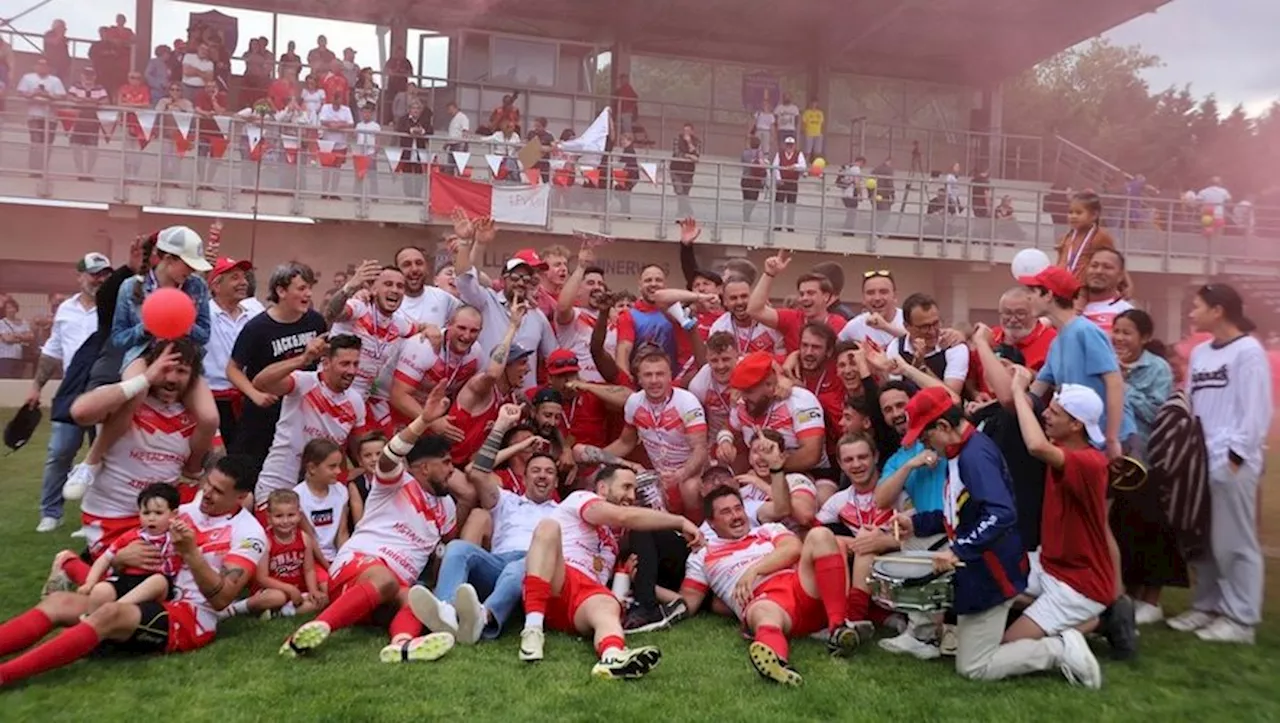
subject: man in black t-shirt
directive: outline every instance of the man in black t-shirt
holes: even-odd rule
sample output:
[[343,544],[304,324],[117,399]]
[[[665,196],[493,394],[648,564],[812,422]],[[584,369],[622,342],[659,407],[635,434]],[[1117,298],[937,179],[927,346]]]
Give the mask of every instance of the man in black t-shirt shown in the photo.
[[240,421],[239,434],[235,440],[228,440],[228,451],[251,456],[259,466],[266,459],[280,414],[280,403],[277,397],[257,390],[252,383],[254,377],[265,368],[276,362],[302,354],[311,340],[328,330],[323,316],[312,308],[312,287],[316,280],[314,272],[304,264],[292,262],[279,266],[272,274],[268,298],[273,304],[267,311],[251,319],[241,331],[234,345],[228,369],[228,378],[247,398]]

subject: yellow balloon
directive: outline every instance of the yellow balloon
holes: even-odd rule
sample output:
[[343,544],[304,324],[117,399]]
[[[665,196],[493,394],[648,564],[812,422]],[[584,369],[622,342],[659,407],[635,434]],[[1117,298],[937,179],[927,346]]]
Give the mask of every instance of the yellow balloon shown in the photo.
[[813,166],[819,169],[825,169],[827,163],[824,158],[819,157],[813,161]]
[[1209,214],[1202,215],[1202,222],[1203,226],[1208,227],[1212,226],[1215,220],[1213,215]]
[[878,183],[876,178],[870,177],[865,180],[865,186],[868,191],[875,191],[877,187]]

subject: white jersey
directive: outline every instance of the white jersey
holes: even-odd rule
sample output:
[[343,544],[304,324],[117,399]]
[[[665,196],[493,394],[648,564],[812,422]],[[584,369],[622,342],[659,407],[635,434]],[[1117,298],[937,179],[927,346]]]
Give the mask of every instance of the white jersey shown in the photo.
[[824,502],[815,517],[817,523],[823,525],[840,522],[855,531],[865,527],[883,527],[891,525],[897,513],[895,509],[881,509],[875,502],[875,493],[874,488],[866,492],[858,492],[852,485],[835,493]]
[[373,557],[379,559],[395,574],[402,584],[411,585],[418,579],[436,548],[457,529],[456,506],[451,496],[437,497],[424,491],[419,483],[405,471],[403,465],[399,465],[390,473],[385,475],[379,470],[365,504],[365,512],[348,541],[342,546],[332,564],[331,575],[336,576],[341,567],[360,557]]
[[451,350],[446,333],[438,353],[427,339],[415,336],[404,341],[395,367],[394,378],[410,386],[412,390],[411,396],[420,404],[424,403],[432,388],[441,381],[447,381],[446,395],[450,400],[455,399],[465,383],[479,371],[484,360],[479,343],[473,344],[466,354],[457,354]]
[[609,527],[593,525],[584,519],[583,514],[589,506],[606,501],[595,493],[584,491],[575,491],[563,500],[550,517],[560,525],[562,538],[562,552],[565,564],[605,585],[613,573],[619,550],[619,543],[613,531]]
[[[232,568],[242,569],[252,579],[256,572],[259,561],[266,554],[268,547],[265,531],[253,514],[240,508],[230,515],[209,516],[200,511],[200,496],[178,509],[178,517],[192,529],[204,559],[213,570]],[[216,629],[219,613],[211,607],[200,591],[190,567],[184,564],[173,581],[174,601],[190,604],[196,608],[197,636],[211,635]]]
[[574,319],[567,324],[552,323],[559,347],[572,350],[578,359],[579,375],[584,381],[603,383],[605,380],[598,370],[590,349],[590,342],[598,317],[598,312],[578,307],[574,309]]
[[190,454],[190,441],[196,427],[196,420],[181,403],[164,404],[148,395],[138,406],[124,435],[107,449],[93,485],[89,486],[81,505],[82,512],[92,516],[109,519],[136,518],[138,514],[137,496],[142,489],[155,482],[176,483]]
[[728,419],[734,405],[736,393],[726,384],[721,384],[715,380],[709,365],[704,365],[689,383],[688,390],[703,407],[707,425],[709,442],[714,444],[716,435],[721,431],[729,429]]
[[255,491],[255,498],[259,504],[264,504],[269,493],[278,489],[291,489],[299,483],[302,451],[308,441],[318,438],[328,439],[344,447],[351,431],[365,425],[366,405],[353,387],[343,392],[335,392],[322,382],[318,372],[294,371],[290,377],[290,388],[281,401],[281,411],[270,450],[262,468]]
[[421,294],[416,297],[405,295],[402,300],[399,311],[415,324],[437,326],[443,330],[455,312],[462,304],[460,300],[447,292],[435,286],[424,286]]
[[628,399],[624,408],[624,421],[636,429],[638,436],[656,469],[661,470],[675,469],[685,464],[692,454],[692,448],[687,435],[706,434],[707,424],[703,408],[693,394],[684,389],[672,388],[670,397],[659,403],[651,402],[643,391],[633,393]]
[[[847,323],[837,336],[840,341],[853,341],[861,343],[868,340],[875,344],[881,351],[887,350],[896,337],[888,332],[870,327],[866,322],[870,312],[864,311],[856,316]],[[891,324],[900,329],[904,329],[904,316],[901,308],[896,308]]]
[[[760,429],[773,429],[783,437],[787,452],[799,449],[799,440],[811,437],[824,437],[826,432],[824,412],[818,399],[813,393],[802,387],[794,387],[786,401],[772,401],[767,412],[760,418],[752,417],[747,411],[745,402],[740,398],[729,418],[730,429],[740,434],[748,447]],[[824,468],[829,466],[827,453],[824,444],[817,468]]]
[[552,515],[559,505],[550,499],[538,504],[523,495],[518,495],[503,488],[499,493],[499,501],[491,511],[493,523],[491,551],[496,555],[512,552],[527,552],[530,547],[533,533],[539,522]]
[[787,352],[783,335],[776,330],[754,320],[747,328],[736,324],[730,312],[725,312],[712,323],[708,333],[727,332],[734,336],[739,354],[743,356],[751,352],[762,351],[777,356],[785,356]]
[[315,540],[326,561],[331,561],[337,556],[337,538],[343,512],[348,505],[349,493],[346,485],[341,483],[329,485],[323,497],[318,496],[304,481],[293,488],[300,498],[300,510],[305,518],[310,521],[315,534]]
[[[706,546],[688,557],[684,581],[681,586],[704,592],[709,590],[732,609],[736,617],[741,619],[744,611],[734,591],[743,574],[749,567],[775,551],[775,541],[794,534],[778,523],[770,523],[755,528],[742,538],[736,540],[708,537]],[[753,591],[774,576],[792,570],[788,568],[757,579]]]
[[384,402],[389,399],[390,383],[402,342],[413,333],[414,325],[400,309],[389,315],[384,313],[374,304],[367,304],[357,299],[349,299],[346,308],[351,321],[333,324],[332,334],[347,333],[357,336],[361,340],[360,363],[352,388],[363,399]]
[[1115,298],[1107,301],[1088,302],[1084,308],[1082,315],[1109,335],[1117,315],[1136,307],[1124,298]]

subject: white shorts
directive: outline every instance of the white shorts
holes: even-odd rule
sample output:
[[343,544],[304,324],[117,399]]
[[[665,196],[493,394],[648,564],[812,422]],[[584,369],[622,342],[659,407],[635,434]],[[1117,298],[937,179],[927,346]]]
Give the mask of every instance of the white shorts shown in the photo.
[[1106,609],[1105,605],[1089,598],[1062,581],[1045,572],[1040,563],[1040,550],[1029,552],[1030,569],[1026,594],[1034,596],[1035,600],[1023,613],[1039,626],[1047,636],[1054,636],[1066,629],[1075,627],[1097,617]]

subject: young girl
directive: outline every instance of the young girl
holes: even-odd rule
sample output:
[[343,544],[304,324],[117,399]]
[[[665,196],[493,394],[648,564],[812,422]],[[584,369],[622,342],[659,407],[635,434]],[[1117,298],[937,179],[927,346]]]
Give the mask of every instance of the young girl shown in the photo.
[[1116,245],[1111,235],[1099,225],[1103,207],[1100,197],[1092,191],[1084,191],[1075,194],[1070,201],[1068,212],[1068,222],[1071,228],[1057,246],[1058,255],[1056,264],[1070,271],[1084,284],[1086,280],[1085,275],[1090,263],[1093,253],[1100,249],[1115,249]]
[[349,458],[352,466],[360,470],[360,474],[347,482],[348,499],[349,507],[348,534],[353,531],[356,525],[363,518],[364,506],[370,491],[370,485],[376,474],[376,466],[387,441],[386,435],[381,430],[373,430],[353,440],[350,447]]
[[300,511],[314,536],[320,564],[326,569],[348,537],[347,527],[349,494],[346,486],[339,481],[343,464],[342,450],[338,444],[328,439],[317,438],[309,441],[303,449],[302,458],[305,480],[294,488],[299,498]]
[[[108,602],[138,603],[167,600],[172,590],[172,581],[182,564],[181,557],[173,546],[169,533],[169,525],[176,516],[179,505],[179,495],[176,487],[167,483],[154,483],[144,488],[138,497],[140,528],[119,537],[95,562],[84,583],[76,592],[90,596],[90,612]],[[162,563],[159,572],[128,568],[122,572],[108,576],[110,565],[117,552],[138,539],[146,540],[160,551]]]
[[327,605],[327,592],[320,582],[315,562],[316,552],[314,539],[303,528],[298,494],[291,490],[275,490],[269,495],[267,503],[268,535],[268,553],[260,558],[252,588],[254,592],[249,598],[237,601],[227,608],[227,615],[253,614],[268,617],[278,616],[285,617],[313,612]]

